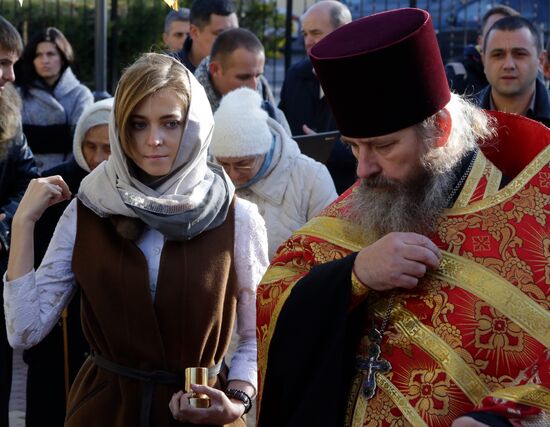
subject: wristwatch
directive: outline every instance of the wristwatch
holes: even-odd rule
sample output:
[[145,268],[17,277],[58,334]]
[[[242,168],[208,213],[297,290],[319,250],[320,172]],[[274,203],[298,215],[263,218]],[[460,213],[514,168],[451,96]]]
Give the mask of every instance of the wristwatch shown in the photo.
[[247,414],[250,410],[252,406],[252,402],[250,396],[242,390],[229,388],[225,392],[225,393],[228,397],[233,398],[242,402],[245,408],[244,413],[245,414]]

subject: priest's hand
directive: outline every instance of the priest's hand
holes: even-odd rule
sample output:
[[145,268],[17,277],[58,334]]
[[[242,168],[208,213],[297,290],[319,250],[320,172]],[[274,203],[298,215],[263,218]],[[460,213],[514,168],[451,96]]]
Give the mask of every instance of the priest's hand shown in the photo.
[[470,417],[461,417],[457,419],[452,423],[451,427],[490,427],[489,425],[485,424],[474,419]]
[[192,407],[189,403],[189,399],[193,393],[184,393],[182,390],[174,394],[169,404],[170,411],[176,421],[200,424],[223,425],[231,423],[244,414],[244,405],[240,402],[229,399],[225,393],[217,389],[211,387],[192,384],[191,386],[194,392],[207,395],[210,399],[210,408],[198,408]]
[[354,272],[358,279],[369,288],[378,291],[385,291],[397,288],[413,289],[429,269],[434,270],[438,268],[441,255],[440,251],[432,241],[423,235],[412,233],[389,233],[372,244],[362,249],[357,256],[354,263]]

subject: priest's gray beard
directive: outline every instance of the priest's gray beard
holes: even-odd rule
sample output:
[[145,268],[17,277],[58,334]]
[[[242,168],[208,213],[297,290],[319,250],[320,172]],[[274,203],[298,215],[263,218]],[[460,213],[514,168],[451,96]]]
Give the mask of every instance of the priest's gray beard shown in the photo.
[[405,184],[379,175],[364,179],[354,193],[351,203],[351,217],[367,234],[374,233],[374,237],[379,238],[391,232],[413,232],[425,235],[429,235],[435,232],[438,220],[450,201],[448,200],[455,177],[453,173],[437,173],[429,169],[429,166],[422,165],[420,171]]

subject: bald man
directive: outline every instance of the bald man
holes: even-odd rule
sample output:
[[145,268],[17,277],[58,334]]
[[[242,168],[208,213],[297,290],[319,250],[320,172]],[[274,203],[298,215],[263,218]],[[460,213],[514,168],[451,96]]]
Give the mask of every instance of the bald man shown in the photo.
[[[289,123],[292,134],[297,135],[314,132],[323,132],[336,130],[336,124],[308,57],[288,68],[281,92],[279,107],[284,113]],[[306,10],[301,19],[302,32],[307,53],[318,42],[337,28],[352,21],[351,13],[347,6],[337,1],[328,0],[316,3]],[[342,144],[338,143],[327,163],[328,168],[335,183],[338,193],[342,193],[346,189],[355,181],[355,160],[351,154]]]

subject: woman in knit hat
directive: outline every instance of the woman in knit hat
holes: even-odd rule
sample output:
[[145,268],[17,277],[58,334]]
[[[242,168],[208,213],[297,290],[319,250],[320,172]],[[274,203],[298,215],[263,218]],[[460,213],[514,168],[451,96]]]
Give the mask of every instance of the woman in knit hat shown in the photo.
[[[196,424],[244,426],[244,416],[256,391],[255,288],[267,266],[267,242],[263,220],[252,203],[234,197],[234,186],[220,167],[206,162],[214,119],[203,87],[180,62],[164,54],[146,53],[125,70],[118,84],[109,123],[111,155],[82,181],[77,198],[71,202],[60,219],[40,268],[33,270],[32,237],[35,222],[49,205],[70,198],[70,190],[58,175],[31,181],[15,215],[10,256],[4,286],[8,337],[12,346],[21,348],[35,344],[53,327],[78,286],[81,291],[81,316],[84,333],[92,350],[75,379],[69,394],[65,427],[136,427],[192,425]],[[203,367],[205,384],[193,384],[184,392],[186,368]],[[228,370],[224,360],[234,329],[241,338]]]
[[[62,317],[62,321],[55,324],[51,332],[36,346],[24,351],[23,357],[28,366],[27,383],[26,416],[25,414],[26,427],[36,427],[44,425],[44,414],[48,413],[48,424],[62,426],[66,411],[66,387],[72,384],[77,373],[89,352],[89,347],[83,335],[80,323],[80,300],[78,290]],[[64,162],[44,172],[43,176],[60,175],[67,184],[72,194],[76,194],[82,180],[111,154],[108,130],[109,119],[113,104],[113,97],[94,103],[83,112],[78,121],[73,139],[73,156]],[[48,208],[37,223],[34,230],[35,253],[35,268],[39,267],[59,219],[70,201],[64,201]],[[63,340],[64,331],[67,331],[67,341]]]
[[317,214],[337,197],[333,181],[324,165],[300,153],[298,146],[277,122],[270,118],[261,107],[262,101],[258,93],[248,88],[241,88],[228,93],[222,100],[214,116],[215,124],[211,146],[211,153],[228,174],[236,187],[238,196],[257,204],[260,212],[265,221],[268,234],[269,257],[272,258],[279,245],[296,230]]

